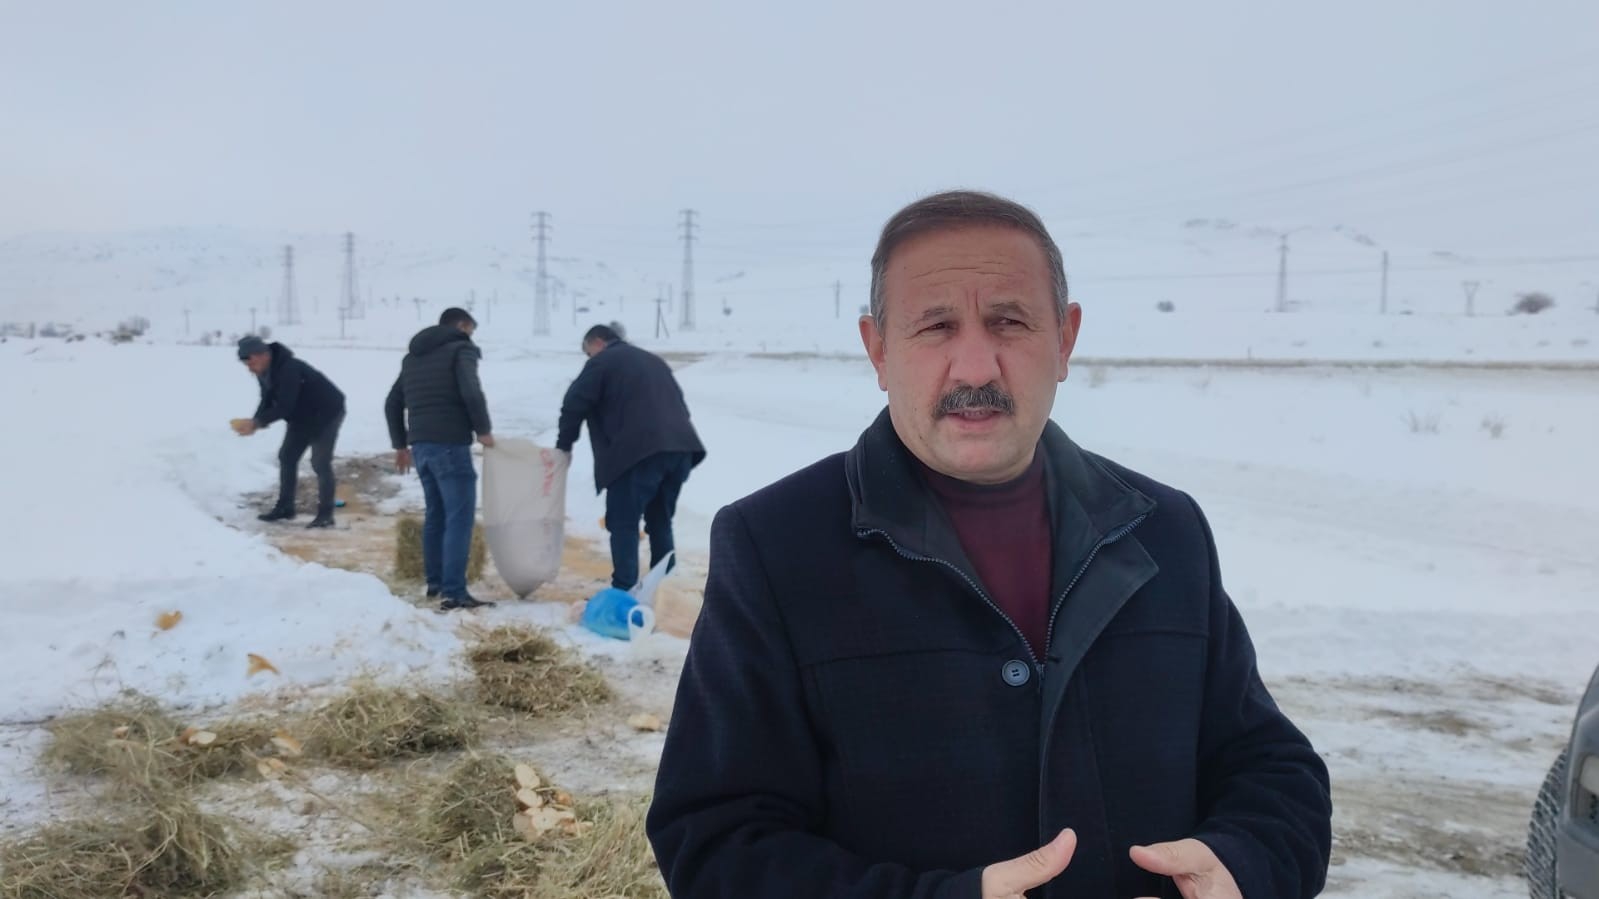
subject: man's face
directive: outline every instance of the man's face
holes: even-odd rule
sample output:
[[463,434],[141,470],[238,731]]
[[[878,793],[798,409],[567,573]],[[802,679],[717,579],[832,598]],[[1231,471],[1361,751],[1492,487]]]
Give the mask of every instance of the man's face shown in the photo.
[[257,353],[250,355],[243,361],[248,370],[253,374],[258,376],[266,372],[270,364],[271,356],[269,352],[267,353]]
[[583,349],[586,356],[591,358],[606,347],[604,340],[591,340],[584,343]]
[[470,337],[475,334],[476,326],[475,322],[463,321],[457,324],[458,328]]
[[885,306],[882,330],[869,315],[860,322],[861,336],[888,399],[891,418],[900,440],[928,467],[948,476],[975,483],[992,484],[1018,478],[1028,467],[1052,408],[1058,383],[1065,379],[1081,316],[1080,306],[1071,304],[1064,322],[1057,317],[1052,281],[1044,252],[1032,235],[1009,227],[980,225],[928,232],[906,240],[890,255],[883,279]]

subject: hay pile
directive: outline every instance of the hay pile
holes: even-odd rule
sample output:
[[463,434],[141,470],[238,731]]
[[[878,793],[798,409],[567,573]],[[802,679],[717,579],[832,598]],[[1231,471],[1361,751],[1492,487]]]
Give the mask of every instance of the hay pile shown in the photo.
[[130,895],[160,897],[211,896],[238,887],[249,865],[249,856],[220,820],[203,814],[190,801],[170,794],[150,793],[133,803],[123,805],[116,816],[50,824],[29,838],[0,846],[0,895],[12,899],[81,899]]
[[416,837],[435,854],[451,860],[460,860],[487,845],[506,842],[514,838],[511,822],[520,809],[515,797],[514,764],[506,757],[495,755],[471,755],[454,764],[426,791],[422,807],[415,821]]
[[369,681],[357,682],[345,695],[314,710],[302,727],[307,754],[352,767],[374,767],[391,760],[468,748],[478,740],[478,723],[465,704],[425,693],[379,686]]
[[568,899],[579,896],[601,899],[668,899],[668,894],[652,850],[645,835],[644,822],[649,804],[648,798],[630,800],[616,800],[580,806],[579,816],[594,827],[580,837],[550,841],[542,860],[542,875],[526,895],[528,899]]
[[184,726],[150,698],[134,695],[119,703],[92,710],[65,715],[45,725],[52,738],[43,755],[45,762],[76,774],[110,778],[115,784],[139,786],[155,782],[182,784],[243,773],[252,767],[250,756],[268,745],[274,732],[262,721],[224,722],[204,729]]
[[[573,799],[526,766],[517,766],[503,756],[471,756],[454,765],[427,791],[413,835],[434,856],[452,862],[456,888],[491,899],[571,899],[578,896],[596,899],[666,899],[667,894],[642,826],[648,800],[578,804],[573,824],[536,830],[515,823],[534,792],[542,804],[570,806]],[[531,774],[538,787],[525,787],[525,774]]]
[[[396,543],[393,579],[400,582],[418,583],[425,580],[422,544],[422,520],[415,517],[405,516],[398,519],[395,526]],[[487,549],[481,523],[475,523],[470,548],[467,569],[467,583],[471,584],[481,580],[487,561]]]
[[501,626],[483,633],[469,653],[469,660],[476,677],[480,698],[484,703],[539,715],[556,714],[605,702],[613,698],[613,692],[601,673],[578,657],[572,650],[559,644],[546,631],[522,626]]

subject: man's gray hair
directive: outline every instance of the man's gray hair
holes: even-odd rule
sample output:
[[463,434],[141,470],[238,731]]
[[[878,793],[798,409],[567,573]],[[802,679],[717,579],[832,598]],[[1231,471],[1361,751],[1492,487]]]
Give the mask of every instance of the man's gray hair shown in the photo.
[[884,226],[871,262],[870,312],[879,329],[883,329],[885,309],[884,284],[887,263],[893,251],[907,239],[924,233],[962,227],[989,225],[1014,228],[1025,232],[1036,239],[1046,258],[1055,294],[1057,321],[1065,321],[1069,299],[1062,254],[1041,220],[1032,210],[1006,198],[983,192],[959,190],[937,193],[915,201],[892,216]]

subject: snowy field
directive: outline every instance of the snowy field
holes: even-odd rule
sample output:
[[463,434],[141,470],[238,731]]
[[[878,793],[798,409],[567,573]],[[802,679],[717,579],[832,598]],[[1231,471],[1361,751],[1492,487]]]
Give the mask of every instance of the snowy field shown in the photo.
[[[1599,657],[1592,617],[1599,586],[1599,505],[1592,463],[1599,436],[1598,316],[1553,322],[1266,317],[1220,341],[1185,332],[1172,317],[1085,334],[1084,356],[1231,359],[1293,355],[1310,361],[1495,360],[1530,364],[1500,369],[1312,365],[1292,368],[1094,363],[1075,365],[1054,416],[1081,444],[1193,493],[1216,530],[1229,589],[1252,629],[1267,682],[1326,757],[1334,778],[1339,848],[1328,896],[1525,896],[1509,868],[1533,794],[1569,723],[1572,704]],[[253,409],[256,389],[227,347],[12,340],[0,346],[0,375],[10,429],[0,498],[13,513],[0,518],[0,590],[9,634],[0,657],[0,820],[15,828],[50,817],[58,801],[32,769],[46,717],[135,687],[174,705],[213,709],[249,697],[324,689],[363,671],[406,682],[445,682],[459,675],[457,621],[396,601],[376,578],[299,563],[267,543],[240,497],[274,484],[278,430],[246,440],[229,433],[226,422]],[[824,455],[848,448],[884,402],[842,328],[812,340],[776,340],[791,356],[760,355],[759,337],[640,344],[670,351],[710,455],[683,492],[677,530],[682,548],[701,569],[710,520],[720,506]],[[551,441],[561,395],[583,360],[572,339],[527,346],[486,328],[483,375],[498,433]],[[345,389],[351,405],[339,452],[382,453],[388,446],[380,407],[399,363],[398,339],[335,348],[324,333],[283,339]],[[569,529],[598,539],[602,501],[593,495],[587,445],[577,451],[569,494]],[[162,632],[153,623],[162,611],[182,610],[182,626]],[[504,605],[487,616],[506,620],[548,614]],[[249,653],[269,660],[282,673],[249,675]]]

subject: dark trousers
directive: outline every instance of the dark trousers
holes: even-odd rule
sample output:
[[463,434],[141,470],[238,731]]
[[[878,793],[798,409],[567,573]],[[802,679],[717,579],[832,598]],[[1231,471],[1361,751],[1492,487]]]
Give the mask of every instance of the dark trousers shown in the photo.
[[652,568],[674,548],[672,522],[680,492],[692,469],[692,455],[685,452],[667,452],[649,456],[624,472],[606,490],[606,520],[613,562],[612,587],[629,590],[640,581],[638,525],[642,516],[649,537]]
[[477,477],[469,445],[444,444],[423,442],[413,444],[411,448],[414,464],[424,491],[423,556],[425,577],[429,590],[436,589],[444,599],[461,598],[467,594],[467,571],[476,511]]
[[299,465],[307,449],[311,449],[311,464],[318,480],[318,497],[317,516],[329,517],[333,514],[336,483],[332,462],[335,445],[344,417],[342,413],[319,430],[312,427],[289,425],[279,452],[280,474],[280,488],[277,509],[293,512],[295,508]]

